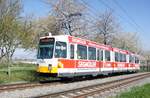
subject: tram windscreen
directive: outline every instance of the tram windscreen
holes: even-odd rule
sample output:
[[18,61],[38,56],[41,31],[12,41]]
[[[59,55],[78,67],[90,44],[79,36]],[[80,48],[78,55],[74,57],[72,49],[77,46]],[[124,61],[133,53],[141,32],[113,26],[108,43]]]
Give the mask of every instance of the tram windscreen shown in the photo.
[[37,58],[40,59],[49,59],[53,57],[54,44],[55,40],[54,38],[47,38],[43,39],[40,39],[39,45]]

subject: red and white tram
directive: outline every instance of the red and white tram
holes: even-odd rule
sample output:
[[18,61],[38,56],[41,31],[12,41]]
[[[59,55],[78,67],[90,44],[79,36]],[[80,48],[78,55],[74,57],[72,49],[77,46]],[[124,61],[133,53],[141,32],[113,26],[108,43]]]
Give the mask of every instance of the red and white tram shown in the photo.
[[95,76],[99,74],[103,74],[117,72],[136,71],[140,70],[140,66],[138,56],[133,53],[129,52],[129,51],[111,47],[111,46],[101,44],[91,41],[71,36],[65,35],[59,35],[57,36],[49,36],[41,37],[40,39],[38,51],[37,60],[37,72],[40,73],[45,73],[56,76],[57,77],[70,77],[87,75],[91,75]]

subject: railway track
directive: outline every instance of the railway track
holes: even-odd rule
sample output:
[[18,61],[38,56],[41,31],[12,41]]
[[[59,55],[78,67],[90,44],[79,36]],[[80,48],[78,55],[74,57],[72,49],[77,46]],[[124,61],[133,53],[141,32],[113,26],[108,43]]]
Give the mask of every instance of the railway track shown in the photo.
[[[28,88],[32,88],[40,86],[47,86],[59,84],[67,83],[71,83],[72,82],[63,80],[63,82],[59,80],[54,80],[56,81],[50,81],[46,82],[44,81],[41,83],[36,82],[38,83],[26,83],[12,84],[4,85],[0,85],[0,93],[6,91],[20,90],[22,90]],[[77,82],[79,82],[79,80],[76,81]],[[75,81],[71,81],[74,82],[76,82]],[[83,81],[85,80],[80,80]]]
[[[0,85],[0,93],[6,91],[21,90],[28,88],[32,88],[40,86],[47,86],[59,84],[70,83],[71,83],[70,79],[69,81],[64,80],[62,81],[58,80],[54,80],[52,81],[43,81],[40,83],[41,82],[33,83],[26,83],[12,84],[4,85]],[[84,81],[86,79],[79,79],[81,80],[71,81],[74,82]],[[105,77],[100,77],[103,78],[107,78]],[[92,79],[96,79],[98,78],[94,78]],[[90,79],[91,81],[91,78]]]
[[60,84],[60,81],[51,81],[53,82],[45,83],[37,83],[39,82],[35,83],[26,83],[12,84],[4,85],[0,85],[0,92],[8,91],[19,90],[28,88],[32,88],[40,86],[48,86],[53,85]]
[[60,92],[56,93],[49,94],[35,97],[36,98],[86,98],[87,96],[91,96],[95,94],[100,94],[106,91],[116,88],[120,87],[124,87],[139,80],[149,77],[150,77],[150,73],[140,73],[142,74],[131,77],[125,78],[118,80],[113,81],[105,83],[99,84],[94,85],[81,88],[74,89]]

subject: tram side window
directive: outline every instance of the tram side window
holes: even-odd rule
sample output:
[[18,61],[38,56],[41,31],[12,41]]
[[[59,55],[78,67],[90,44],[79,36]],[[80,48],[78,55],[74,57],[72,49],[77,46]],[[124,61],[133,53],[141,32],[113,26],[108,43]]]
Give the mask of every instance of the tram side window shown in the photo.
[[132,58],[130,54],[129,59],[130,64],[132,62]]
[[120,62],[123,62],[123,56],[120,52]]
[[135,63],[137,63],[138,65],[139,61],[139,60],[136,56],[135,59]]
[[123,54],[120,53],[120,62],[123,62]]
[[119,58],[120,62],[123,62],[123,54],[119,53]]
[[97,60],[99,60],[103,61],[103,50],[99,50],[98,48],[97,53]]
[[87,57],[87,47],[82,45],[77,45],[77,58],[80,59],[85,59],[86,61]]
[[130,55],[129,57],[129,61],[130,63],[134,63],[134,57]]
[[119,61],[119,53],[117,52],[115,52],[115,61]]
[[102,62],[103,60],[103,50],[101,50],[101,51],[100,54],[101,52],[100,58]]
[[120,54],[120,62],[126,62],[126,55],[121,53]]
[[96,48],[90,47],[88,47],[88,59],[91,60],[96,60]]
[[132,63],[135,63],[135,57],[133,55],[132,59]]
[[74,45],[70,45],[70,59],[74,59]]
[[106,49],[105,54],[105,61],[110,61],[110,51],[107,51]]
[[118,62],[121,62],[121,55],[122,54],[118,53]]
[[100,60],[100,50],[97,50],[97,60]]
[[127,55],[123,54],[123,62],[126,62],[126,56]]
[[58,58],[66,58],[67,56],[67,46],[66,42],[64,42],[56,41],[55,53],[55,57]]

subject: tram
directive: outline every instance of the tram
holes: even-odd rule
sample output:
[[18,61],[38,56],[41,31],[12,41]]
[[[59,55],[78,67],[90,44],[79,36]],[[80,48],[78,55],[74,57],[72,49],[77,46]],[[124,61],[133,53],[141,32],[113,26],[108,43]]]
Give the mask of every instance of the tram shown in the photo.
[[106,74],[120,72],[134,72],[139,70],[140,68],[139,56],[129,51],[111,47],[112,46],[100,44],[93,41],[83,39],[72,36],[66,35],[58,35],[56,36],[47,36],[41,37],[39,43],[38,47],[37,62],[37,71],[38,73],[49,74],[50,76],[59,77],[66,77],[85,76],[87,75],[94,76],[101,74]]

